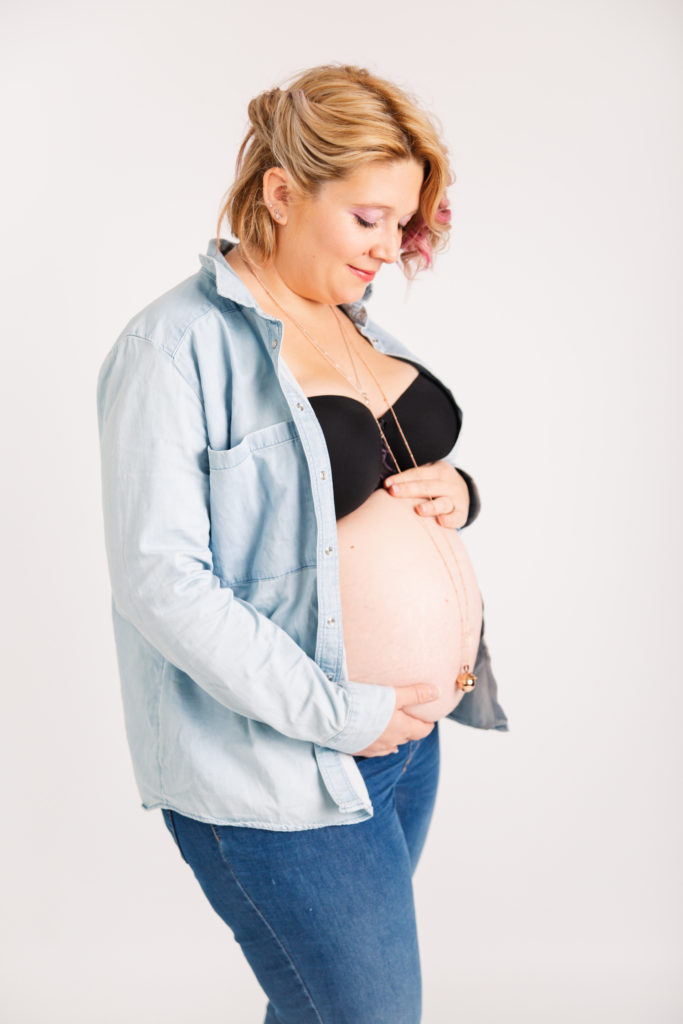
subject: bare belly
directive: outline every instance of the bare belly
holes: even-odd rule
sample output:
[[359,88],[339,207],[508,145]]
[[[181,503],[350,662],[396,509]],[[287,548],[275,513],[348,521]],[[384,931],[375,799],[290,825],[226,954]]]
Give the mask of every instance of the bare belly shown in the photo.
[[337,522],[343,631],[349,678],[354,681],[400,686],[421,682],[436,683],[442,692],[438,699],[425,704],[409,706],[406,710],[425,720],[435,721],[452,711],[465,694],[457,688],[455,680],[465,663],[473,669],[479,645],[482,621],[481,597],[475,574],[458,531],[440,526],[433,517],[420,517],[414,510],[418,499],[393,497],[383,489],[377,489],[360,507]]

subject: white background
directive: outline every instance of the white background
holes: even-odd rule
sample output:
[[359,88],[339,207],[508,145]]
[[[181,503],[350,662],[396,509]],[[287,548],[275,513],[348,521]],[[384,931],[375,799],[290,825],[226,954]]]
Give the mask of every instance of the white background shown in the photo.
[[454,0],[449,4],[357,0],[329,6],[310,2],[13,2],[0,13],[3,120],[2,372],[3,524],[2,853],[4,861],[2,1019],[15,1024],[261,1022],[266,1001],[226,926],[214,915],[156,813],[141,811],[126,747],[111,624],[101,513],[95,391],[97,368],[130,315],[197,268],[232,176],[250,97],[309,66],[335,60],[361,64],[411,90],[442,120],[456,174],[451,249],[409,291],[395,266],[378,277],[369,314],[437,368],[464,409],[461,463],[479,482],[484,510],[465,535],[486,601],[487,635],[511,732],[503,735],[442,723],[442,780],[434,821],[415,882],[424,973],[424,1024],[674,1023],[683,1019],[681,972],[680,660],[681,498],[680,468],[683,8],[673,0]]

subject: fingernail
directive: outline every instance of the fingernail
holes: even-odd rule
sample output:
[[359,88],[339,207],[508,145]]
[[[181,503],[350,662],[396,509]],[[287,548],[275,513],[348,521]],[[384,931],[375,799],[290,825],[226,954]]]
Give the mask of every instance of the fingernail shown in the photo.
[[436,686],[433,685],[429,687],[429,693],[431,698],[434,699],[438,698],[440,694],[440,689]]

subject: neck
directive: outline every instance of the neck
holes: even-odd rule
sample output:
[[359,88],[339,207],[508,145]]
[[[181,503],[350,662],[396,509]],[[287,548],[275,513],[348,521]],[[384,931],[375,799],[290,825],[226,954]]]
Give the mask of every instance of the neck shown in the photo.
[[317,301],[301,295],[288,286],[278,269],[274,260],[262,265],[239,243],[231,252],[236,252],[240,265],[248,274],[251,283],[266,294],[270,300],[280,304],[285,311],[308,322],[329,319],[330,304]]

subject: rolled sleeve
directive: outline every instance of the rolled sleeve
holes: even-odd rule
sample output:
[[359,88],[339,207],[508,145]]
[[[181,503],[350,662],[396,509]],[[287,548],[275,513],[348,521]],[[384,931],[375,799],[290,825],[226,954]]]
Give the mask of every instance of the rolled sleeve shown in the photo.
[[343,685],[350,697],[348,715],[345,726],[323,744],[344,753],[355,754],[366,748],[383,734],[396,708],[396,695],[393,687],[373,684],[358,683],[349,681]]

